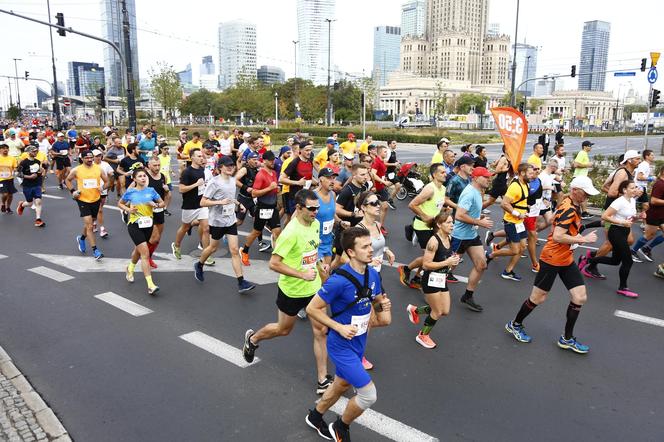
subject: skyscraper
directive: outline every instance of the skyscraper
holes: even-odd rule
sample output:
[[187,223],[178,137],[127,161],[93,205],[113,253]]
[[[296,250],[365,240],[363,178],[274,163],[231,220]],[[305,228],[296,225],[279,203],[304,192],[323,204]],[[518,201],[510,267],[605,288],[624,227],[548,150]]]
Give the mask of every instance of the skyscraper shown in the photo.
[[388,74],[399,68],[400,56],[401,28],[393,26],[375,26],[374,31],[373,62],[373,70],[372,77],[378,86],[385,86]]
[[257,71],[257,77],[258,81],[264,84],[269,85],[281,83],[284,83],[285,79],[285,73],[281,68],[273,66],[262,65]]
[[180,82],[183,86],[192,85],[192,68],[190,63],[188,63],[185,69],[182,71],[177,72],[178,77],[179,75]]
[[401,35],[404,36],[419,37],[424,35],[426,31],[427,7],[427,0],[411,0],[402,4],[401,11]]
[[[101,0],[101,15],[104,19],[102,27],[102,34],[104,38],[113,42],[119,47],[121,52],[126,58],[122,23],[123,17],[121,0]],[[124,80],[126,74],[119,57],[113,48],[105,44],[103,49],[104,57],[106,96],[118,96],[125,95]],[[139,72],[137,42],[136,31],[136,15],[135,0],[126,0],[127,9],[129,18],[130,30],[130,44],[133,73],[133,77],[135,88],[138,88],[139,82]]]
[[236,84],[238,80],[243,77],[256,79],[256,28],[255,24],[240,20],[219,23],[218,29],[219,51],[219,88],[224,89],[230,87]]
[[595,74],[591,74],[592,72],[605,71],[607,65],[610,31],[610,23],[596,20],[584,23],[582,38],[578,83],[578,90],[604,91],[606,73]]
[[79,96],[96,95],[96,91],[105,85],[105,81],[104,68],[99,66],[97,63],[77,62],[73,61],[68,63],[68,95]]
[[200,67],[199,86],[208,90],[216,90],[218,86],[218,76],[216,72],[215,66],[212,55],[208,55],[203,57]]
[[215,73],[215,66],[214,64],[212,55],[210,55],[202,57],[202,60],[200,68],[200,75],[214,75]]
[[[538,48],[524,43],[516,43],[516,63],[517,67],[516,72],[516,87],[524,81],[530,78],[535,78],[537,69],[537,58]],[[534,95],[535,85],[535,81],[531,81],[520,87],[518,91],[529,97]],[[515,48],[512,45],[512,50]]]
[[[328,24],[325,19],[335,19],[335,0],[297,0],[298,50],[298,77],[307,80],[311,80],[315,85],[327,84],[328,54],[328,49],[330,42],[328,36]],[[331,23],[331,29],[334,36],[335,23]]]

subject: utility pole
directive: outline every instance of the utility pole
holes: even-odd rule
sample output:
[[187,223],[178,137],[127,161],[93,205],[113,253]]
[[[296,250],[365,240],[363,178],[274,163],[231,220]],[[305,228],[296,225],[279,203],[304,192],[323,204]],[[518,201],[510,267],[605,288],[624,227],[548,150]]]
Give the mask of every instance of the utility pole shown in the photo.
[[331,114],[332,110],[331,101],[330,80],[331,80],[330,74],[331,64],[331,24],[334,19],[328,19],[330,18],[324,20],[328,23],[328,61],[327,84],[327,117],[326,121],[328,126],[331,126],[331,119],[332,121]]
[[648,96],[647,103],[647,114],[645,122],[644,137],[645,138],[644,143],[644,148],[647,149],[648,147],[648,130],[650,115],[651,106],[653,91],[653,85],[654,84],[650,83]]
[[512,68],[511,91],[511,107],[516,108],[516,93],[515,89],[516,65],[517,45],[518,37],[518,28],[519,10],[520,0],[517,0],[516,17],[516,21],[514,43],[513,59]]
[[135,133],[137,124],[136,117],[136,108],[134,90],[132,58],[130,42],[130,28],[128,12],[126,4],[126,0],[122,0],[123,27],[124,45],[124,52],[126,64],[127,90],[126,88],[127,95],[128,111],[129,122],[128,127]]
[[15,78],[17,93],[17,100],[18,108],[21,109],[20,92],[18,77],[17,62],[18,61],[23,61],[21,60],[23,59],[13,58],[15,66]]
[[13,106],[13,102],[11,84],[11,79],[8,77],[7,76],[9,91],[9,107],[11,107]]
[[294,45],[294,94],[295,106],[297,107],[298,102],[297,87],[297,44],[300,42],[297,40],[293,40],[292,42]]
[[[53,108],[55,117],[55,122],[56,130],[60,130],[62,126],[61,122],[61,118],[57,86],[57,78],[55,62],[52,29],[53,28],[49,27],[50,44],[51,52],[53,79],[52,95],[54,100]],[[50,0],[47,0],[47,4],[48,20],[50,24],[51,22]]]

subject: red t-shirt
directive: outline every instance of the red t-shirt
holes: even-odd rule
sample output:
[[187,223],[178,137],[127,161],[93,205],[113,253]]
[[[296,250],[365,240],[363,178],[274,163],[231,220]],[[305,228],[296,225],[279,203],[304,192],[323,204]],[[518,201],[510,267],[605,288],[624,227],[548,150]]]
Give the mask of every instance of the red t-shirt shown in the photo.
[[[660,220],[664,220],[664,206],[660,205],[656,206],[651,204],[646,214],[647,218],[654,221]],[[658,179],[655,183],[652,189],[651,193],[651,197],[660,199],[664,199],[664,180]]]
[[[262,190],[268,188],[272,182],[278,183],[278,177],[275,170],[268,172],[263,166],[258,172],[255,178],[254,183],[252,187],[257,190]],[[265,195],[264,196],[272,195],[276,196],[278,193],[278,187],[272,191]]]
[[[376,174],[382,179],[385,177],[387,168],[384,162],[381,158],[377,156],[374,160],[372,167],[373,170],[376,170]],[[384,190],[385,186],[382,182],[374,181],[374,184],[376,191]]]

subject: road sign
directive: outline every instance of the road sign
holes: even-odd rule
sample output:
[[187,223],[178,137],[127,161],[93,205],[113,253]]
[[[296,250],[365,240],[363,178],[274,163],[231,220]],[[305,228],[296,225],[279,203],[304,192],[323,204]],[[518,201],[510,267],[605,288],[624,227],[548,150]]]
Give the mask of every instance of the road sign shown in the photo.
[[614,77],[631,77],[636,75],[636,72],[632,72],[616,72],[614,73]]
[[650,52],[650,55],[653,67],[657,65],[658,60],[660,56],[660,53],[658,52]]
[[657,81],[658,77],[658,73],[655,66],[654,68],[654,66],[650,68],[647,75],[648,81],[650,84],[654,84]]

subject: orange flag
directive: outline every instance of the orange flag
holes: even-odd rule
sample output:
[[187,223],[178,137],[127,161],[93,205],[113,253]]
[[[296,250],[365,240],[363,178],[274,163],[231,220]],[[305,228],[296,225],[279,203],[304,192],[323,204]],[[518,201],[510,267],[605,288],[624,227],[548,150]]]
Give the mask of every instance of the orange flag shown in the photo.
[[499,107],[490,109],[505,146],[505,154],[512,164],[512,168],[515,173],[517,168],[520,163],[524,153],[528,129],[527,121],[524,115],[516,109],[509,107]]

